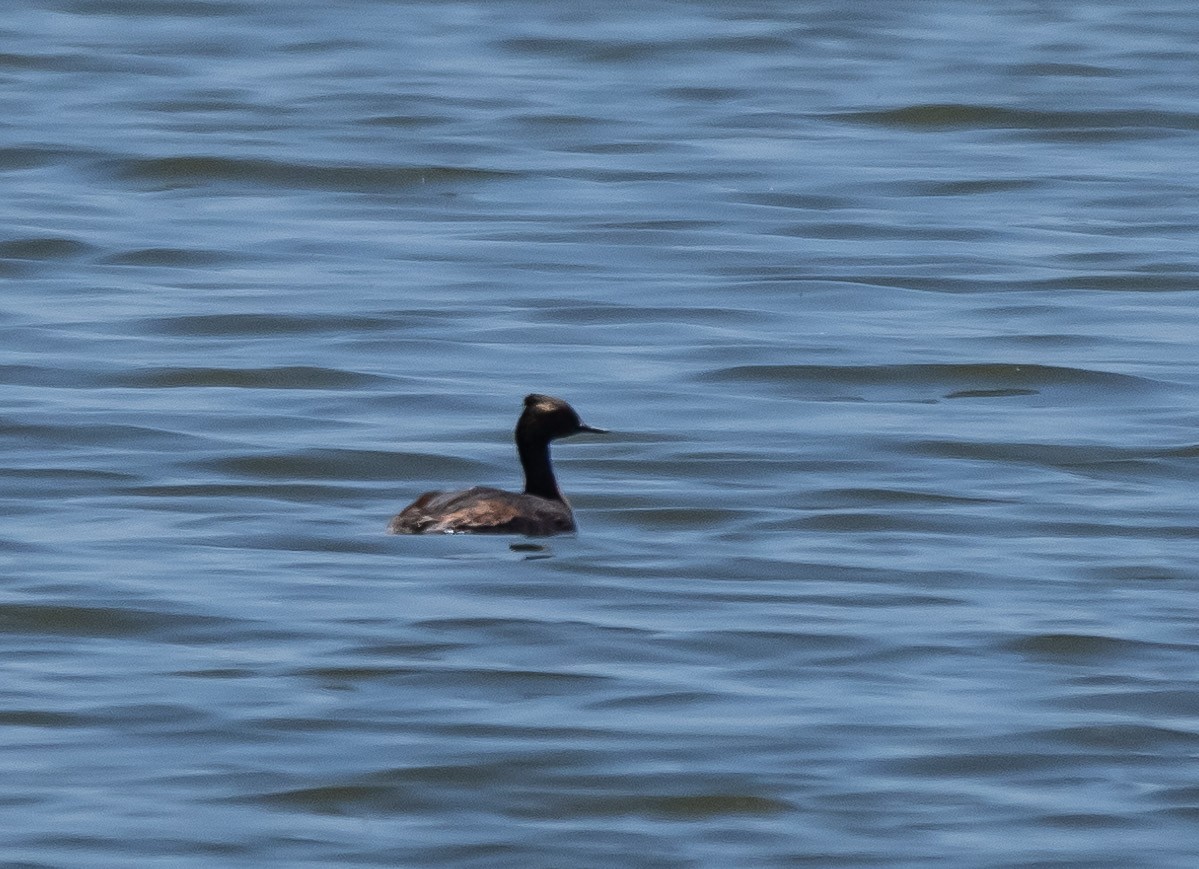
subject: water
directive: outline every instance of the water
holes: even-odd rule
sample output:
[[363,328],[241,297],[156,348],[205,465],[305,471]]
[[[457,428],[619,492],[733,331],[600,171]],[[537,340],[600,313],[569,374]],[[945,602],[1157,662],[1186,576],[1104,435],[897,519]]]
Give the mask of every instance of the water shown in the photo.
[[[0,97],[0,438],[1,861],[36,867],[387,866],[1193,866],[1199,857],[1199,700],[1195,694],[1199,246],[1195,223],[1199,15],[1190,3],[652,3],[648,4],[34,0],[5,11]],[[387,537],[387,518],[429,487],[518,484],[510,433],[524,393],[560,394],[611,435],[558,444],[556,464],[582,530],[566,538]]]

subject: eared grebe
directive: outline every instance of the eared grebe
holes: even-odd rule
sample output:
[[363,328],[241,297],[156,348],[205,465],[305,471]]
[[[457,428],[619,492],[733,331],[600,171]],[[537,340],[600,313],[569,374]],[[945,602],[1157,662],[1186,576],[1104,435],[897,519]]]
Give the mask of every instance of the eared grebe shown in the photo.
[[393,533],[498,533],[544,535],[575,531],[576,527],[570,507],[558,488],[550,461],[549,443],[553,440],[585,432],[602,433],[607,431],[583,424],[574,409],[563,400],[540,394],[529,394],[524,400],[524,409],[516,425],[515,439],[525,478],[524,492],[519,494],[489,487],[478,487],[456,492],[431,491],[423,494],[390,521],[389,530]]

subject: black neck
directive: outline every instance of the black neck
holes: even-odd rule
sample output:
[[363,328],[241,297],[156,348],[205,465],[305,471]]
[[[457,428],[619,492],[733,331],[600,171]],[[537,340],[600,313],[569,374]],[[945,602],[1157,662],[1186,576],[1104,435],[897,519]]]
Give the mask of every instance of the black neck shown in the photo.
[[519,456],[525,475],[525,493],[553,500],[563,500],[557,485],[550,460],[549,445],[545,440],[525,438],[518,433],[517,438],[517,447]]

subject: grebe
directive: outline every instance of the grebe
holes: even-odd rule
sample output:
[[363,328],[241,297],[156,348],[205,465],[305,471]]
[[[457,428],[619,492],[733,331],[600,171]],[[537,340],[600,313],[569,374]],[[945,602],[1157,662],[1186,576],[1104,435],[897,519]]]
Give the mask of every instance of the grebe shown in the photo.
[[560,492],[551,466],[549,444],[553,440],[583,433],[606,433],[606,430],[585,425],[571,406],[563,400],[540,394],[530,394],[524,398],[524,409],[515,427],[515,440],[525,479],[523,494],[487,487],[477,487],[455,492],[432,491],[423,494],[390,521],[389,532],[408,534],[433,533],[485,533],[547,535],[575,531],[576,527],[570,506]]

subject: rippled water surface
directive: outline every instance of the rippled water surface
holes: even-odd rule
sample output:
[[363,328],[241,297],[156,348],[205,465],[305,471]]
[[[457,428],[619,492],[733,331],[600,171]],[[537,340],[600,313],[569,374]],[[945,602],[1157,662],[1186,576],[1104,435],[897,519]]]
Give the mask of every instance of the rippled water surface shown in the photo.
[[[644,3],[29,0],[0,22],[0,566],[0,863],[41,867],[382,866],[527,867],[986,866],[1199,866],[1199,518],[1198,12],[1192,2]],[[524,394],[559,394],[612,434],[559,443],[556,464],[581,526],[576,537],[386,536],[388,517],[427,488],[520,484],[510,434]]]

